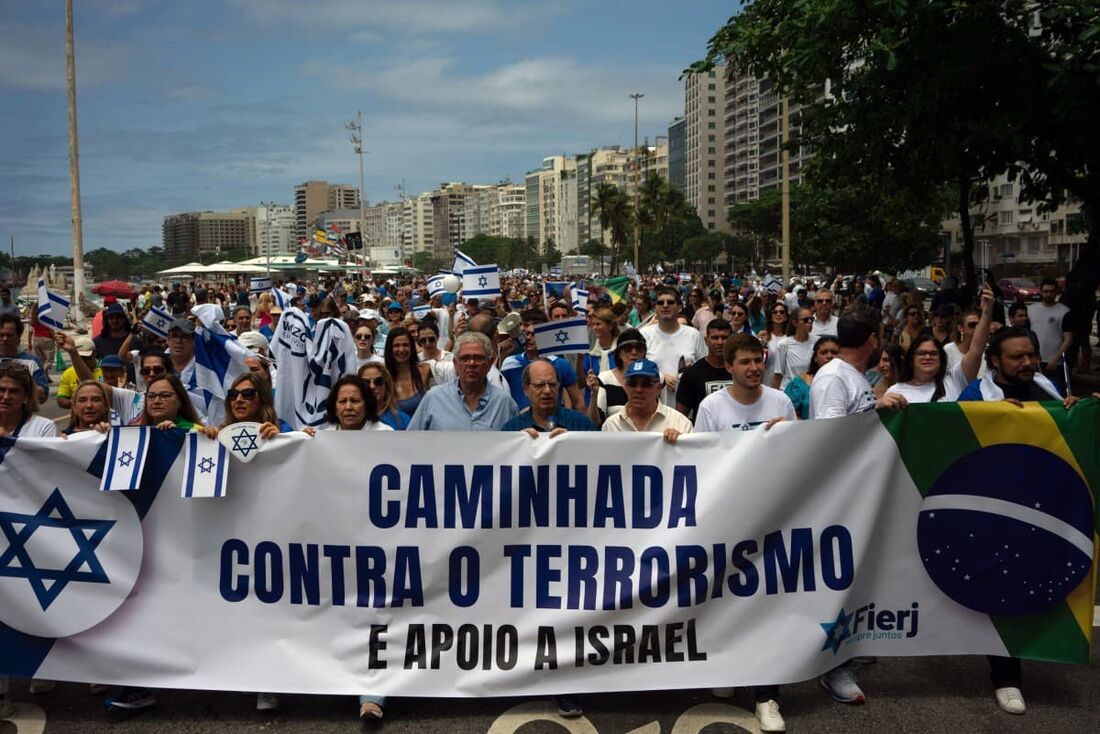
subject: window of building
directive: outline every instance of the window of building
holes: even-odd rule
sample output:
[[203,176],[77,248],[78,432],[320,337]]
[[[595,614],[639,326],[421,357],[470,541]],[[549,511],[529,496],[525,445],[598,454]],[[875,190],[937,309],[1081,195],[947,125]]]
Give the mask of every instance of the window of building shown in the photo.
[[716,153],[716,147],[712,146],[708,148],[708,154],[715,155]]
[[713,192],[717,190],[716,189],[715,185],[708,185],[708,190],[709,192]]
[[708,108],[707,112],[709,117],[710,116],[715,116],[716,112],[713,108]]
[[708,204],[713,205],[717,202],[715,197],[708,197],[707,202]]
[[708,125],[708,129],[716,129],[716,123],[712,121],[707,123],[707,127]]
[[716,176],[715,172],[711,171],[712,172],[708,172],[708,179],[711,180],[715,180]]
[[716,136],[712,134],[711,134],[709,135],[708,136],[708,142],[715,142],[716,138]]
[[708,83],[708,91],[715,91],[717,86],[713,83]]
[[1013,224],[1014,218],[1014,212],[1010,211],[1002,211],[1000,213],[999,224],[1003,226]]
[[[708,217],[713,219],[716,215],[716,210],[712,209],[708,209]],[[713,228],[713,223],[711,223],[709,228]]]
[[1006,198],[1014,196],[1014,187],[1012,183],[1001,184],[999,193],[1002,198]]
[[714,103],[716,102],[716,97],[714,96],[708,96],[708,102],[713,104]]

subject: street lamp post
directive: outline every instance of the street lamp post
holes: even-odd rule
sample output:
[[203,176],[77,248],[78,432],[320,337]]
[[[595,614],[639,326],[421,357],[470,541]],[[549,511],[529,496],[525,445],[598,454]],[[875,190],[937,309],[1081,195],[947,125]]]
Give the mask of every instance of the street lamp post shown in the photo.
[[628,96],[634,100],[634,163],[635,175],[634,208],[635,221],[634,234],[634,263],[635,272],[640,272],[639,244],[640,236],[640,225],[638,217],[638,212],[640,189],[640,161],[638,153],[638,103],[645,93],[632,93]]
[[83,257],[82,218],[79,173],[79,155],[77,131],[75,56],[73,33],[73,11],[72,0],[66,0],[65,7],[67,73],[68,123],[72,236],[74,306],[73,312],[74,322],[78,327],[84,322],[81,301],[85,285],[85,274]]
[[361,252],[355,256],[361,258],[360,279],[364,280],[367,247],[365,233],[364,186],[364,162],[363,157],[364,153],[362,131],[362,113],[360,109],[357,114],[357,120],[346,123],[346,127],[349,131],[349,138],[359,158],[360,178],[359,201],[359,229]]

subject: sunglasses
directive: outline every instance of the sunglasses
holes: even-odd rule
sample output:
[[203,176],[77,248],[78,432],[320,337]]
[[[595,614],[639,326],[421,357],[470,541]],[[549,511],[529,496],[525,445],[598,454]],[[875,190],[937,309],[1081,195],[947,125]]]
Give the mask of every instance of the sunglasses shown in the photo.
[[426,336],[424,337],[419,337],[417,341],[419,344],[424,345],[436,342],[438,338],[434,336],[430,337]]
[[677,302],[673,300],[660,300],[656,302],[656,305],[661,306],[673,306],[677,305]]
[[368,333],[360,333],[355,335],[355,340],[360,341],[368,341],[373,340],[373,336]]
[[166,373],[166,369],[162,366],[157,367],[144,367],[139,370],[139,374],[144,377],[156,376]]
[[227,398],[231,401],[241,397],[245,398],[247,400],[252,400],[256,398],[258,393],[257,389],[253,388],[237,389],[233,388],[226,391]]
[[772,312],[773,315],[787,315],[787,313],[786,309],[774,309]]
[[370,386],[374,388],[381,387],[385,386],[385,380],[382,376],[377,376],[372,378],[363,378],[366,383]]
[[810,323],[814,320],[813,319],[812,317],[802,317],[797,320],[801,323]]

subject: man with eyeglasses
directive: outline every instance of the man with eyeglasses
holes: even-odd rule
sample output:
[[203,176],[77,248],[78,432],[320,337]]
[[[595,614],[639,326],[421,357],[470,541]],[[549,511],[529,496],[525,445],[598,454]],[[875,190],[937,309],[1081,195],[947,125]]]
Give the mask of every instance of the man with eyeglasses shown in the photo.
[[[177,318],[170,324],[168,338],[168,351],[172,366],[172,371],[178,375],[186,389],[193,381],[195,366],[195,322],[184,318]],[[224,401],[212,399],[208,409],[202,395],[188,390],[188,396],[197,414],[206,424],[219,425],[224,417]]]
[[464,431],[499,431],[517,412],[516,405],[507,391],[492,386],[487,378],[492,362],[493,348],[489,338],[477,331],[465,331],[456,341],[455,360],[457,379],[431,388],[420,403],[407,430]]
[[31,374],[38,391],[38,401],[40,405],[48,399],[49,391],[49,382],[40,362],[33,354],[19,350],[24,325],[16,309],[16,313],[6,313],[0,314],[0,364],[12,362],[17,362],[26,367]]
[[510,420],[502,427],[503,431],[524,431],[534,439],[541,432],[547,433],[553,438],[568,431],[593,431],[597,430],[592,421],[582,413],[558,405],[558,393],[560,385],[555,367],[549,360],[539,358],[523,369],[522,377],[525,392],[531,409],[521,413]]
[[[521,326],[525,341],[525,352],[507,357],[502,363],[500,371],[508,383],[511,395],[520,410],[527,409],[529,402],[523,388],[522,379],[523,370],[535,360],[539,358],[537,345],[534,335],[534,326],[549,322],[546,313],[538,309],[527,309],[521,313]],[[583,409],[585,405],[584,398],[578,386],[577,373],[569,360],[556,356],[549,358],[557,372],[561,390],[557,398],[561,403],[561,391],[568,395],[572,409]]]
[[660,371],[656,363],[645,358],[632,363],[625,371],[625,390],[627,394],[627,402],[623,410],[611,416],[603,423],[602,430],[608,432],[646,432],[662,434],[666,442],[674,445],[680,435],[692,432],[693,427],[688,417],[661,403],[659,398],[663,385]]
[[680,293],[674,288],[663,285],[657,289],[656,302],[656,322],[642,328],[641,332],[647,344],[647,358],[658,365],[664,389],[661,399],[664,404],[670,406],[675,404],[675,397],[681,371],[706,357],[709,351],[705,340],[696,328],[680,323],[678,319],[681,309]]
[[814,319],[811,331],[811,336],[814,342],[819,338],[826,335],[836,337],[838,336],[838,319],[832,315],[834,296],[832,290],[819,289],[814,298]]
[[731,382],[731,376],[726,367],[723,350],[732,333],[732,325],[724,319],[717,318],[707,321],[706,332],[707,356],[686,369],[683,373],[679,381],[676,393],[676,410],[693,419],[701,402],[710,395],[726,388]]

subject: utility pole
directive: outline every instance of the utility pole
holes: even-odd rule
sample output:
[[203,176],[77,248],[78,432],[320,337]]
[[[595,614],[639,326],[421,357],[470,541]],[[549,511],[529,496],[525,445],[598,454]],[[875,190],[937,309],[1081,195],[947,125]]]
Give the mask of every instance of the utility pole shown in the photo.
[[634,234],[634,264],[635,272],[640,272],[639,244],[640,238],[640,225],[638,217],[640,186],[640,161],[638,153],[638,103],[645,93],[633,93],[629,95],[634,101],[634,163],[635,175],[634,208],[635,221]]
[[361,251],[357,256],[361,256],[364,267],[360,273],[360,279],[363,279],[367,254],[367,247],[365,233],[364,188],[364,164],[363,157],[364,153],[362,131],[362,113],[360,109],[357,114],[357,120],[347,122],[346,127],[349,131],[349,138],[359,158],[360,179],[359,202],[359,211],[360,215],[359,228]]
[[79,170],[79,156],[77,130],[75,57],[73,33],[73,9],[72,0],[66,0],[65,8],[67,72],[68,122],[72,235],[74,304],[73,321],[78,326],[82,325],[84,320],[81,302],[85,286],[85,277],[83,255],[82,222]]
[[790,182],[789,171],[790,155],[788,145],[790,139],[789,130],[789,97],[785,95],[782,101],[782,150],[781,154],[782,168],[782,177],[781,198],[782,206],[782,276],[784,289],[789,287],[791,274],[790,249]]

